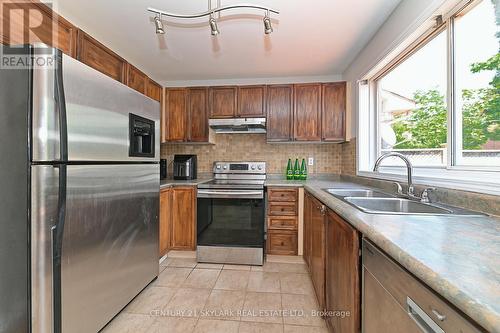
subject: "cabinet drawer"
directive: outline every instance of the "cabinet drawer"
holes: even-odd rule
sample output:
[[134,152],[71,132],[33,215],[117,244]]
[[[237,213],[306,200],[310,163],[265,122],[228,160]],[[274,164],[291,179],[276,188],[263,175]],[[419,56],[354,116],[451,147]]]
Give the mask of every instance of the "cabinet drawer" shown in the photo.
[[298,190],[296,189],[273,188],[272,188],[268,188],[268,200],[270,201],[287,202],[297,202],[298,200]]
[[268,205],[268,215],[271,216],[297,216],[297,203],[295,202],[269,202]]
[[370,243],[364,240],[363,245],[363,264],[368,271],[373,275],[394,298],[402,308],[408,310],[409,306],[408,304],[413,302],[417,306],[424,311],[427,316],[446,332],[482,332],[476,326],[462,315],[433,291],[410,274]]
[[267,239],[267,254],[286,255],[297,255],[297,231],[288,231],[282,230],[278,231],[274,230],[268,230]]
[[277,216],[272,216],[268,218],[268,229],[278,229],[293,230],[297,230],[298,222],[297,217]]

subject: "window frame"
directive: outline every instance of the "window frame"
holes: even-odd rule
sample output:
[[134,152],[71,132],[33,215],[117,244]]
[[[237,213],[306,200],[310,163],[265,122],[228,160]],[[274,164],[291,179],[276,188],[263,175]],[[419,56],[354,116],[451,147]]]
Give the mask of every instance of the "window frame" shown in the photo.
[[[440,33],[446,30],[447,48],[447,87],[446,91],[447,123],[447,160],[445,165],[439,166],[415,166],[415,183],[430,184],[455,188],[499,195],[500,193],[500,166],[486,166],[457,164],[460,160],[462,136],[461,121],[461,111],[456,109],[455,82],[455,37],[454,30],[455,18],[459,15],[465,15],[481,2],[486,0],[461,0],[444,15],[434,16],[432,27],[425,29],[396,54],[383,65],[378,64],[376,72],[367,74],[357,85],[359,110],[363,106],[367,105],[369,112],[368,120],[358,116],[358,154],[357,175],[382,179],[401,180],[405,178],[406,167],[402,166],[381,166],[377,172],[372,171],[375,160],[381,153],[380,127],[379,120],[380,101],[378,81],[393,69],[417,52]],[[360,135],[361,129],[367,130],[365,135]],[[363,143],[368,143],[368,147],[363,148]],[[495,183],[491,181],[499,177]]]

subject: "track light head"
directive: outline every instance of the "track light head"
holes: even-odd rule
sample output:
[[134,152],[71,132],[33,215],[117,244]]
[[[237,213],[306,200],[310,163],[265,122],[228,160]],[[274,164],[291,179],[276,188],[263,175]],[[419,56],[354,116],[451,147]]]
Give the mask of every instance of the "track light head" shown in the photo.
[[161,20],[161,14],[160,16],[156,16],[154,19],[156,30],[156,34],[165,34],[165,32],[163,24]]
[[216,36],[221,33],[220,32],[218,28],[217,21],[211,15],[209,19],[209,23],[211,30],[211,34],[212,36]]
[[271,34],[273,32],[272,23],[271,25],[271,20],[268,13],[266,13],[266,15],[263,20],[264,24],[265,31],[264,29],[265,34]]

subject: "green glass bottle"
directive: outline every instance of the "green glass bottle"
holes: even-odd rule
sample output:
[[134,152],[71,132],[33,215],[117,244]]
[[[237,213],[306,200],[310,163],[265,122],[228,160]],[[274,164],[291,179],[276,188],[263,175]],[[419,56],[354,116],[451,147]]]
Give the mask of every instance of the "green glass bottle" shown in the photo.
[[307,178],[307,168],[305,159],[302,159],[300,171],[300,179],[302,180],[306,180]]
[[294,174],[293,170],[292,163],[291,159],[288,159],[288,161],[286,171],[286,179],[289,180],[293,180],[294,178]]
[[293,177],[296,180],[300,180],[300,172],[299,161],[297,157],[294,164],[293,173]]

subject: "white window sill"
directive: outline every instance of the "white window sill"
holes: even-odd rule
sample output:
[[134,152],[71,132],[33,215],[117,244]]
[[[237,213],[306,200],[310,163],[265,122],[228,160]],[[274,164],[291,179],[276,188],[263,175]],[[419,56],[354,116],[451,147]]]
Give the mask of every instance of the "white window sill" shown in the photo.
[[[474,192],[495,195],[500,195],[500,173],[497,171],[475,171],[455,170],[443,168],[425,168],[419,167],[413,169],[413,184],[426,185]],[[358,170],[356,175],[365,177],[402,182],[406,184],[407,180],[406,167],[381,167],[378,172]]]

